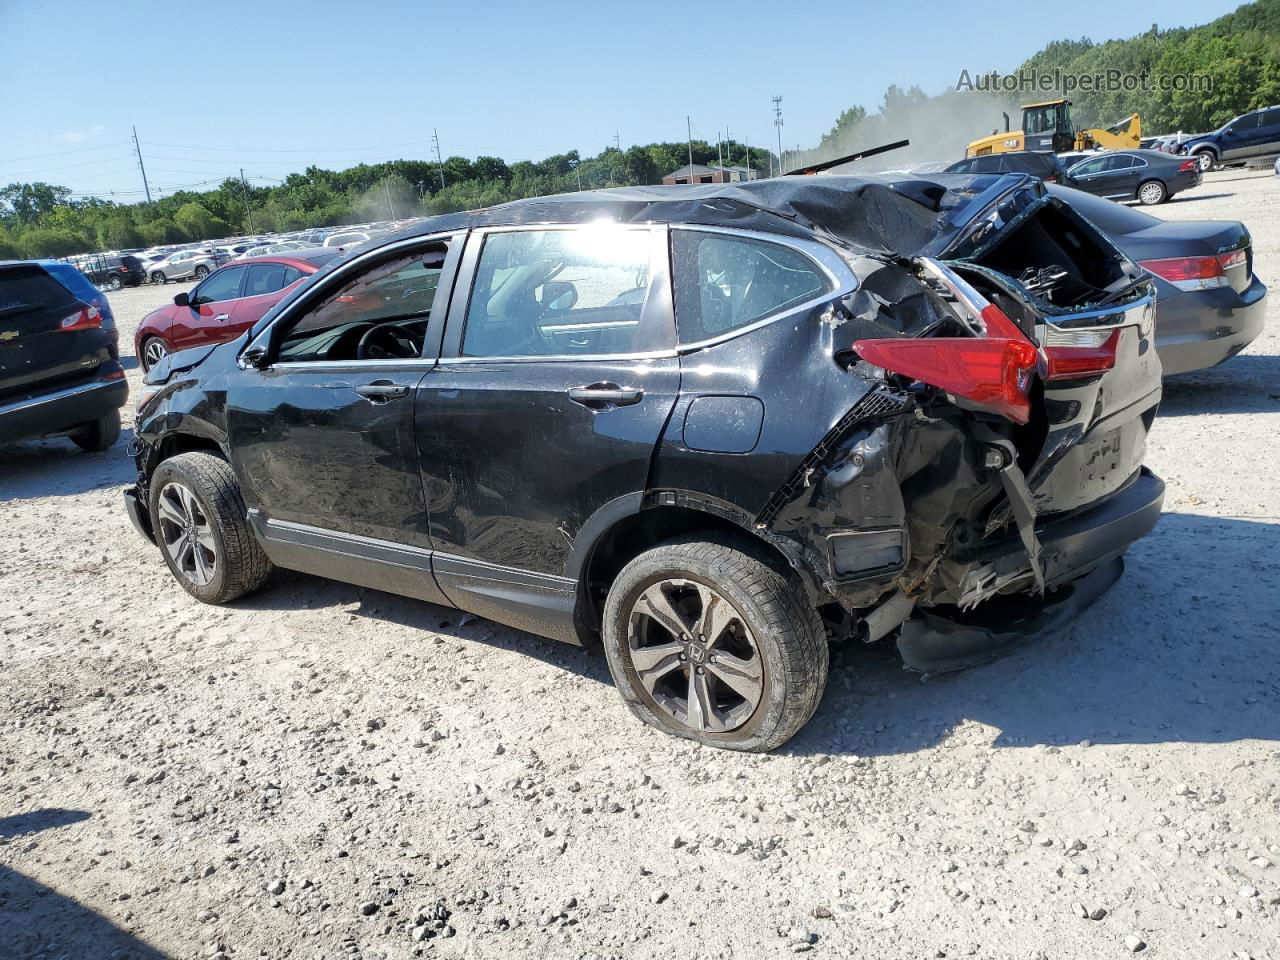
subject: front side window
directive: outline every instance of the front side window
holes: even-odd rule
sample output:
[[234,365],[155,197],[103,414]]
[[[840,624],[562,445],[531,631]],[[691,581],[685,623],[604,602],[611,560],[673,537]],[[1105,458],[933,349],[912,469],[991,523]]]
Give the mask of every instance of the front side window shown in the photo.
[[421,356],[436,291],[447,253],[447,244],[439,243],[379,262],[352,277],[306,313],[280,338],[277,359],[285,362],[412,359]]
[[829,281],[813,261],[797,251],[774,242],[693,230],[680,229],[672,231],[675,308],[680,343],[695,343],[723,335],[819,297],[830,289]]
[[244,272],[244,267],[235,267],[216,272],[197,288],[191,302],[198,304],[224,301],[239,297],[239,288]]
[[650,231],[607,225],[592,225],[568,229],[497,232],[485,237],[466,317],[461,354],[472,357],[507,357],[632,354],[655,347],[647,342],[641,320],[650,285]]
[[1079,165],[1070,171],[1072,176],[1083,176],[1095,174],[1101,172],[1104,168],[1105,158],[1088,161]]

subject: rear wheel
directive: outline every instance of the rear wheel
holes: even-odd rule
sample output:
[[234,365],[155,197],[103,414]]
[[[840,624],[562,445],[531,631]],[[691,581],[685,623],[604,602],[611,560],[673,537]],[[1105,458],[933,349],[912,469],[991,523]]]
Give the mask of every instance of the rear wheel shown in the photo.
[[202,265],[195,268],[194,275],[197,280],[202,280],[207,277],[210,271],[207,267]]
[[143,341],[141,361],[144,372],[149,370],[166,357],[169,351],[166,343],[160,337],[150,337]]
[[159,271],[151,273],[151,282],[154,284],[163,284],[167,281],[165,275]]
[[112,276],[108,282],[109,288],[113,291],[117,291],[121,289],[123,285],[123,281],[117,276]]
[[86,426],[80,431],[72,435],[71,439],[85,452],[100,452],[110,449],[118,441],[121,431],[121,421],[119,411],[114,409]]
[[1167,191],[1163,183],[1157,180],[1151,180],[1140,184],[1136,195],[1143,205],[1158,205],[1167,198]]
[[190,452],[163,461],[151,477],[150,515],[161,551],[173,576],[191,595],[204,602],[214,604],[226,603],[259,588],[271,573],[271,565],[249,527],[245,508],[234,472],[225,461],[209,453]]
[[769,751],[786,742],[810,720],[824,690],[829,662],[824,628],[802,587],[784,567],[770,563],[747,541],[708,538],[675,540],[642,553],[623,569],[612,586],[604,610],[603,643],[613,679],[632,712],[657,729],[713,746],[748,751]]

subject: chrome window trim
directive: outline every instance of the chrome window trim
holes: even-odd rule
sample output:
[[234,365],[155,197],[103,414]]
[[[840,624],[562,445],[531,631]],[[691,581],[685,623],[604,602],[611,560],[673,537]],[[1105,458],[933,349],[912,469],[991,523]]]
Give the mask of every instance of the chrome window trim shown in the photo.
[[[767,315],[751,323],[704,340],[687,343],[678,343],[677,352],[681,354],[709,347],[752,332],[786,317],[815,307],[858,290],[858,282],[847,262],[833,247],[819,241],[747,229],[695,224],[671,224],[671,231],[686,230],[745,238],[787,247],[807,257],[826,275],[830,288],[819,296]],[[672,291],[674,305],[675,291],[674,264],[673,262]],[[677,339],[679,334],[677,317]]]
[[442,366],[479,365],[477,364],[502,363],[558,362],[587,361],[603,362],[610,361],[644,361],[676,358],[678,354],[675,350],[619,354],[587,354],[473,357],[443,357],[437,362]]

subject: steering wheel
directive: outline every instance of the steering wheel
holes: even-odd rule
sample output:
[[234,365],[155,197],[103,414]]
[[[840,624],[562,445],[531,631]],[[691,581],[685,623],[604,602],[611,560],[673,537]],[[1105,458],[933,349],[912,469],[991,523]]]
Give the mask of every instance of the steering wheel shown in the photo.
[[406,332],[391,324],[382,324],[371,328],[363,334],[356,348],[356,359],[417,359],[421,353],[420,347]]

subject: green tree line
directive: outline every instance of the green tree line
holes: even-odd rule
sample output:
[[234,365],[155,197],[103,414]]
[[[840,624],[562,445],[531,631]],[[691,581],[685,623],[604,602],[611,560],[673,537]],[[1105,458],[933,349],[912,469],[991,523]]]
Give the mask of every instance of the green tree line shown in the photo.
[[[613,147],[586,158],[574,150],[538,161],[507,162],[497,157],[449,157],[441,164],[423,160],[400,160],[333,171],[312,166],[274,185],[260,186],[229,177],[216,188],[201,192],[179,191],[150,203],[121,204],[101,199],[75,200],[70,188],[44,183],[12,183],[0,190],[0,259],[68,256],[77,253],[216,239],[254,232],[281,231],[445,213],[488,206],[516,199],[584,189],[657,183],[666,174],[688,162],[690,145],[682,141],[634,146],[624,151]],[[775,160],[768,151],[733,141],[719,144],[696,140],[692,144],[693,162],[745,165],[767,170]]]

